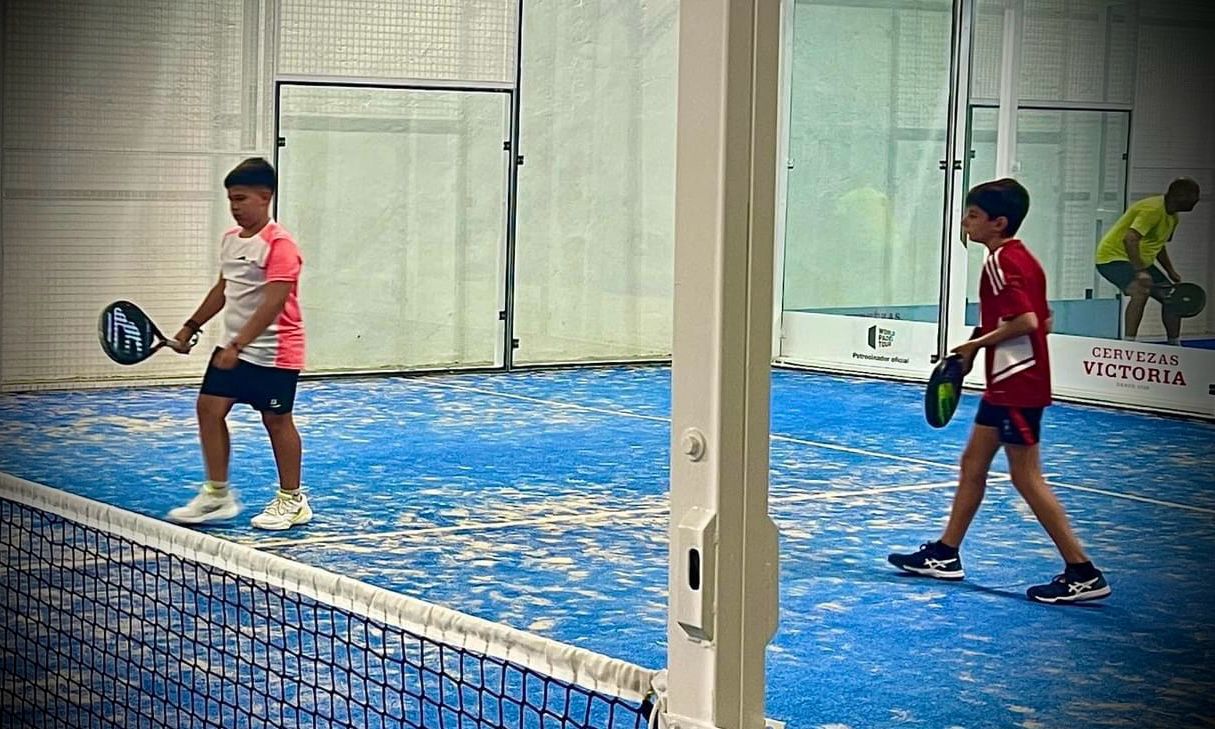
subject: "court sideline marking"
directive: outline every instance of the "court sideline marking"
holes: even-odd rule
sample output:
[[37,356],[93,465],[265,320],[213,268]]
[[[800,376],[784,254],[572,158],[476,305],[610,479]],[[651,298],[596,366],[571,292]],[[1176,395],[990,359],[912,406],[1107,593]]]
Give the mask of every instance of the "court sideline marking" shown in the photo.
[[[397,529],[389,531],[323,535],[314,537],[233,540],[245,546],[270,549],[293,546],[370,541],[392,538],[409,538],[527,527],[538,527],[560,524],[574,524],[593,525],[604,521],[626,519],[634,516],[641,517],[660,516],[669,513],[669,506],[665,505],[632,509],[627,515],[622,515],[619,510],[601,509],[550,516],[468,522],[444,526]],[[956,480],[929,483],[909,484],[851,490],[812,492],[788,495],[780,494],[770,496],[770,503],[777,505],[836,499],[864,497],[892,493],[922,491],[955,486]]]

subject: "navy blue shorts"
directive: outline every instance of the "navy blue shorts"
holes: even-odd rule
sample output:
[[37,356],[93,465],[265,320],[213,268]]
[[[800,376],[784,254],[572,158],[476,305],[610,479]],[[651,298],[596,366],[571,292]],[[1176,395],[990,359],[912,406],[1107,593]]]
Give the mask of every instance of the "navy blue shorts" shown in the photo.
[[998,429],[1001,442],[1005,444],[1033,446],[1040,442],[1040,429],[1044,408],[1018,408],[993,405],[982,399],[975,420],[976,424]]
[[240,360],[232,370],[224,370],[216,367],[213,362],[217,348],[203,378],[200,393],[231,399],[249,405],[258,411],[284,414],[292,411],[300,371],[262,366]]
[[[1124,294],[1128,288],[1134,281],[1138,272],[1129,261],[1114,261],[1096,265],[1098,272],[1108,281],[1116,286]],[[1155,284],[1148,295],[1162,303],[1165,299],[1162,287],[1169,285],[1170,281],[1162,271],[1154,265],[1150,265],[1146,270]]]

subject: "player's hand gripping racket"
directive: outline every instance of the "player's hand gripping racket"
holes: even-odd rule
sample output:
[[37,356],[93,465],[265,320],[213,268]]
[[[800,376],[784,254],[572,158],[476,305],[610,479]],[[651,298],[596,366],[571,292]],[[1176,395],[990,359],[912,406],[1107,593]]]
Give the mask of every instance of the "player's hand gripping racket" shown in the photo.
[[[102,350],[115,362],[122,365],[134,365],[147,359],[170,342],[143,311],[136,305],[127,301],[117,301],[105,307],[99,318],[98,331]],[[198,331],[190,339],[189,346],[193,347],[198,342]]]
[[1171,283],[1158,284],[1153,287],[1160,289],[1163,299],[1162,305],[1165,310],[1181,318],[1189,318],[1197,315],[1204,310],[1206,301],[1205,291],[1197,284],[1184,282],[1175,284]]
[[965,370],[962,356],[953,354],[941,360],[932,371],[925,392],[925,417],[930,426],[937,428],[943,427],[949,422],[960,403]]

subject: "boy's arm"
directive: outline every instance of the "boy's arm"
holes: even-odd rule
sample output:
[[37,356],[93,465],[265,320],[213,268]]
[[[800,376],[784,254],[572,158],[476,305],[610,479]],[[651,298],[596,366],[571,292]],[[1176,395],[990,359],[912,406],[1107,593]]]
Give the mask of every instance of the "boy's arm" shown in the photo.
[[170,345],[175,350],[184,353],[189,351],[191,338],[212,318],[222,310],[225,303],[225,281],[221,275],[217,281],[207,293],[203,301],[174,337]]

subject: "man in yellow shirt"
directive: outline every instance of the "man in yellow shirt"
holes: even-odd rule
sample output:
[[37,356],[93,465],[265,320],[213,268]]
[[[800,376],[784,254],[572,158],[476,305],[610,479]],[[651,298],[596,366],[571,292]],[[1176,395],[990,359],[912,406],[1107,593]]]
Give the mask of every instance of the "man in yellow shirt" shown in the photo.
[[[1169,282],[1180,283],[1182,279],[1170,260],[1166,247],[1179,223],[1178,213],[1191,212],[1200,199],[1200,188],[1196,181],[1189,178],[1180,178],[1173,181],[1165,194],[1146,198],[1133,204],[1105,235],[1097,246],[1095,259],[1098,272],[1130,298],[1126,311],[1124,338],[1135,341],[1148,297],[1163,301],[1163,292]],[[1179,344],[1181,318],[1162,309],[1162,318],[1169,344]],[[1155,265],[1158,260],[1163,267],[1163,272]]]

